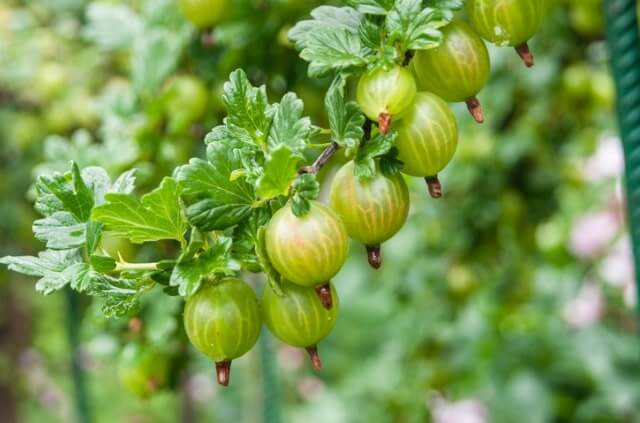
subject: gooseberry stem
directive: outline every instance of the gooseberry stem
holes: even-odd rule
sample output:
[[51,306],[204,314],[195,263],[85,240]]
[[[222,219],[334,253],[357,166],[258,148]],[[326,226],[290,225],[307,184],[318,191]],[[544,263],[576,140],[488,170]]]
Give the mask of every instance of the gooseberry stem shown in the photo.
[[224,361],[220,362],[215,363],[216,368],[217,380],[220,385],[224,386],[228,386],[230,379],[231,361]]
[[425,177],[425,180],[428,186],[429,194],[430,192],[431,197],[437,199],[442,197],[442,187],[437,175],[433,175],[435,176]]
[[482,109],[481,104],[478,98],[474,96],[466,100],[466,104],[469,111],[472,116],[477,123],[484,123],[484,114]]
[[298,173],[301,174],[317,174],[321,169],[330,159],[336,152],[339,148],[339,146],[336,142],[332,142],[318,157],[315,161],[311,166],[306,166],[300,169]]
[[314,346],[307,347],[305,348],[310,358],[313,368],[318,371],[322,369],[322,364],[318,351],[317,345],[312,345]]
[[534,65],[534,57],[532,53],[529,48],[528,44],[526,42],[516,47],[515,48],[515,49],[518,54],[527,67],[533,67]]
[[330,310],[333,306],[333,301],[329,282],[315,288],[315,290],[322,304],[325,309]]
[[367,255],[369,264],[376,270],[380,268],[382,264],[381,248],[379,244],[378,245],[366,246]]
[[404,58],[402,64],[402,66],[408,66],[415,55],[415,51],[413,50],[407,50],[405,53]]

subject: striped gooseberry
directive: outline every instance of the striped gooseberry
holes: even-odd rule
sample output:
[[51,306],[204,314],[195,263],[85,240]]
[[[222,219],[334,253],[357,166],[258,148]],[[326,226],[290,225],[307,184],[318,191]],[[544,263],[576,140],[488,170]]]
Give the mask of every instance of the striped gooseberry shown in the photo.
[[398,128],[398,134],[395,144],[399,152],[398,158],[404,162],[403,172],[411,176],[424,177],[429,187],[429,191],[432,197],[437,198],[441,197],[442,191],[437,175],[447,166],[456,151],[458,139],[458,129],[456,119],[448,104],[435,94],[424,92],[419,92],[414,103],[403,119]]
[[355,163],[350,161],[340,169],[332,183],[330,196],[331,206],[338,214],[343,221],[350,237],[364,244],[367,250],[368,260],[371,266],[377,269],[381,266],[380,244],[394,236],[403,226],[408,215],[410,202],[408,189],[401,173],[388,177],[378,171],[374,177],[364,180],[354,175]]
[[476,121],[481,123],[485,120],[480,103],[476,96],[486,84],[490,73],[490,60],[488,51],[483,41],[467,23],[457,20],[452,22],[442,30],[443,36],[442,42],[438,47],[428,50],[418,50],[412,61],[412,67],[420,90],[432,92],[449,102],[466,102],[468,109]]
[[318,298],[313,288],[301,286],[286,281],[282,285],[282,296],[275,292],[269,285],[265,287],[262,299],[262,310],[265,323],[273,335],[282,341],[293,346],[306,349],[311,359],[314,368],[318,370],[322,367],[317,348],[317,344],[329,334],[335,325],[339,309],[339,299],[332,283],[328,285],[334,302],[333,307],[326,309]]
[[530,68],[535,63],[527,43],[541,27],[546,11],[546,0],[466,0],[466,11],[473,26],[480,35],[487,40],[499,46],[510,46],[514,47],[526,65]]
[[149,346],[143,345],[139,343],[130,343],[124,347],[118,361],[118,376],[121,382],[131,393],[139,398],[143,399],[147,398],[159,389],[166,385],[169,377],[169,359],[167,355]]
[[395,66],[390,69],[377,68],[362,75],[357,86],[357,101],[366,116],[372,120],[378,122],[380,131],[385,134],[389,131],[392,118],[397,118],[409,107],[416,93],[416,83],[411,73],[406,67]]
[[221,21],[229,11],[230,3],[228,0],[179,0],[179,5],[186,19],[199,28],[202,29],[213,26]]
[[253,289],[247,283],[235,278],[227,278],[203,287],[188,299],[185,306],[183,319],[186,332],[192,344],[201,352],[213,360],[216,365],[218,383],[225,386],[229,384],[231,360],[241,356],[250,350],[256,343],[259,335],[261,324],[261,319],[258,301]]
[[330,279],[338,273],[346,259],[348,251],[348,236],[344,224],[337,214],[329,207],[317,201],[311,201],[311,206],[309,212],[300,218],[293,213],[291,204],[286,205],[274,214],[266,229],[265,240],[268,257],[277,271],[286,279],[296,284],[316,289],[325,307],[331,308],[331,294],[328,288]]

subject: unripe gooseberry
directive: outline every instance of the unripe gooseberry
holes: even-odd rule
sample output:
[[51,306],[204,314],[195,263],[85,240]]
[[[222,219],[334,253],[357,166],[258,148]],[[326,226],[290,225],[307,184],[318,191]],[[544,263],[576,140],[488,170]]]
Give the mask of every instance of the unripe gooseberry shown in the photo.
[[339,309],[339,300],[333,284],[328,284],[334,303],[332,308],[328,310],[322,305],[313,288],[293,284],[285,281],[282,285],[282,295],[278,295],[269,285],[265,287],[262,299],[262,305],[263,317],[266,325],[274,336],[286,343],[293,346],[306,349],[310,356],[314,368],[318,370],[322,367],[316,345],[327,336],[335,326]]
[[243,355],[251,349],[257,341],[261,325],[261,317],[257,298],[252,288],[244,282],[235,278],[227,278],[203,287],[188,299],[185,306],[183,319],[186,332],[194,347],[213,360],[216,364],[218,382],[225,387],[229,382],[231,361]]
[[300,218],[293,213],[291,204],[287,204],[273,216],[266,229],[265,240],[268,257],[275,268],[283,277],[292,282],[299,285],[316,288],[326,308],[331,308],[331,297],[328,285],[330,279],[338,273],[346,259],[348,251],[348,235],[343,222],[331,208],[317,201],[311,201],[311,206],[309,212]]
[[228,0],[179,0],[180,7],[185,17],[192,23],[199,28],[202,29],[213,26],[223,20],[224,16],[229,13],[231,4]]
[[457,20],[452,22],[442,30],[443,36],[442,42],[438,47],[427,50],[418,50],[412,61],[412,67],[420,90],[432,92],[448,102],[466,102],[468,108],[475,120],[480,124],[485,120],[480,103],[476,96],[486,84],[490,74],[490,58],[486,47],[483,41],[467,23]]
[[368,118],[379,123],[380,132],[385,133],[389,131],[392,118],[399,118],[406,109],[412,102],[416,93],[416,82],[408,69],[400,66],[395,66],[388,70],[377,68],[362,75],[357,85],[357,101],[365,114]]
[[399,152],[398,158],[404,162],[403,172],[411,176],[424,177],[427,182],[431,196],[435,198],[441,197],[442,191],[438,178],[438,173],[444,169],[453,157],[457,148],[458,138],[458,129],[455,117],[447,103],[435,94],[424,92],[420,92],[398,128],[398,135],[395,144]]
[[381,266],[380,244],[394,236],[403,226],[408,215],[410,202],[408,189],[401,173],[388,177],[378,171],[372,178],[363,180],[354,175],[355,162],[349,162],[339,170],[332,184],[330,197],[331,201],[331,207],[336,211],[343,221],[350,237],[364,244],[367,249],[369,263],[376,269]]
[[166,385],[169,375],[169,359],[167,355],[151,347],[136,343],[132,343],[126,345],[122,351],[118,364],[118,376],[122,384],[134,395],[142,399],[148,398],[152,394]]
[[546,0],[467,0],[465,4],[467,13],[473,26],[483,38],[499,46],[510,46],[514,47],[526,65],[530,68],[535,62],[526,42],[541,28],[546,11]]

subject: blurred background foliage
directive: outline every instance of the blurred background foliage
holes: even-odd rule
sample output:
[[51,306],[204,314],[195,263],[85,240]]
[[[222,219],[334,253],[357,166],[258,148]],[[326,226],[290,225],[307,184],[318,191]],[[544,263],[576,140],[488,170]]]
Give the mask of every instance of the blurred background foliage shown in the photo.
[[[222,390],[215,385],[212,365],[187,348],[180,324],[181,300],[160,294],[147,296],[138,316],[130,321],[103,321],[97,306],[62,292],[45,298],[35,293],[32,280],[0,270],[0,421],[71,422],[78,413],[95,422],[276,422],[434,422],[438,423],[527,422],[640,422],[640,340],[634,315],[635,295],[621,184],[623,161],[613,115],[614,89],[608,71],[600,0],[569,0],[554,2],[543,30],[532,42],[538,64],[526,71],[511,50],[491,47],[492,79],[480,96],[489,119],[479,127],[456,105],[462,136],[455,161],[441,176],[447,194],[442,201],[430,200],[421,181],[412,181],[412,211],[406,227],[385,248],[385,266],[378,272],[368,269],[361,246],[352,244],[352,256],[335,281],[343,307],[335,332],[321,346],[326,369],[314,374],[302,353],[265,336],[253,352],[234,363],[233,386]],[[219,92],[230,71],[242,66],[255,84],[265,84],[274,100],[290,89],[297,92],[316,123],[323,123],[322,100],[329,81],[312,81],[286,38],[287,29],[321,2],[314,0],[236,0],[225,22],[203,35],[184,20],[173,0],[96,1],[82,0],[4,0],[0,12],[0,254],[31,254],[38,248],[32,234],[31,184],[37,174],[67,169],[69,161],[102,166],[114,174],[135,166],[143,191],[203,149],[202,138],[223,116]],[[133,262],[168,253],[112,240],[112,249]],[[77,400],[71,363],[84,374],[86,402]],[[135,379],[143,372],[158,372],[153,388]],[[75,329],[80,330],[77,352],[68,340]]]

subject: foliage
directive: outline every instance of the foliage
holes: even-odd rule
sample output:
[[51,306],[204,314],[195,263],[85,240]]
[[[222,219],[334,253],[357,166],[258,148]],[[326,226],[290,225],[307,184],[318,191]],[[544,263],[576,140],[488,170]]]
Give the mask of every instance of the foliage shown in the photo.
[[[343,7],[324,6],[309,16],[316,2],[283,1],[240,1],[230,17],[213,30],[214,47],[203,46],[201,34],[181,17],[172,1],[92,2],[88,1],[9,3],[0,7],[0,39],[0,83],[3,102],[0,106],[2,199],[0,206],[3,260],[10,268],[39,278],[36,289],[53,295],[42,302],[19,276],[0,273],[0,290],[22,299],[33,320],[34,344],[52,381],[67,377],[56,363],[66,359],[59,290],[65,286],[95,297],[84,305],[83,344],[100,366],[88,370],[99,421],[117,421],[132,413],[150,421],[175,421],[177,396],[161,393],[141,406],[122,393],[110,372],[118,352],[131,336],[169,351],[175,368],[186,360],[181,322],[182,298],[196,291],[207,274],[219,276],[263,270],[277,290],[280,276],[271,268],[261,243],[261,226],[290,197],[301,216],[318,195],[326,172],[297,174],[331,141],[357,161],[360,176],[370,175],[379,160],[393,173],[399,168],[393,149],[394,134],[376,135],[360,149],[364,119],[351,95],[350,79],[372,66],[402,62],[406,49],[434,47],[459,1],[427,1],[428,9],[420,9],[420,1],[351,1]],[[574,17],[587,3],[573,2],[568,10],[554,9],[534,43],[538,64],[528,73],[508,54],[492,48],[493,76],[484,94],[487,128],[472,126],[457,108],[462,133],[458,158],[442,176],[447,196],[439,203],[424,197],[423,188],[412,186],[412,211],[407,225],[388,246],[385,266],[378,274],[366,269],[358,248],[335,282],[343,306],[336,330],[322,347],[325,369],[316,377],[283,359],[280,374],[286,416],[295,421],[428,421],[437,404],[433,390],[453,400],[475,397],[485,404],[493,421],[515,421],[525,408],[532,410],[531,421],[627,421],[637,418],[638,391],[632,383],[639,373],[634,321],[620,290],[605,283],[620,281],[605,270],[616,249],[606,245],[594,256],[580,255],[571,245],[571,223],[586,213],[620,207],[609,202],[616,178],[597,178],[581,171],[581,163],[596,151],[598,138],[612,131],[610,82],[605,72],[600,30],[584,35],[585,20]],[[247,385],[258,386],[260,361],[253,355],[238,363],[245,372],[230,390],[197,403],[200,414],[215,419],[251,419],[252,396]],[[187,124],[176,124],[172,80],[190,74],[202,81],[209,97],[205,112]],[[562,312],[594,280],[606,306],[600,319],[578,328]],[[36,396],[24,399],[22,410],[27,421],[49,420],[59,411],[43,408]],[[305,66],[283,36],[292,25],[291,38],[309,64],[308,75],[336,78],[307,79]],[[211,375],[211,369],[190,353],[190,373]],[[132,334],[125,326],[134,317],[145,322],[141,334]],[[298,357],[272,341],[267,346],[285,357]],[[104,321],[99,312],[128,319]],[[39,217],[34,217],[29,202],[35,202]],[[358,31],[345,27],[357,20]]]

